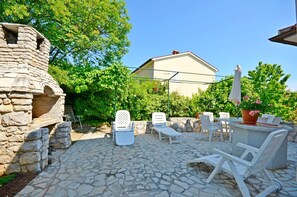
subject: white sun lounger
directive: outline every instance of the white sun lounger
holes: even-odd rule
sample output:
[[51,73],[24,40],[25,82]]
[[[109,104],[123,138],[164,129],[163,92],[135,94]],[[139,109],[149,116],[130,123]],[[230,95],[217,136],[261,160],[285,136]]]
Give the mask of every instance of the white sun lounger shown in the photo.
[[175,143],[180,143],[180,139],[181,133],[178,132],[171,128],[166,126],[166,117],[165,113],[161,112],[154,112],[152,115],[152,123],[153,125],[151,129],[151,133],[153,133],[153,129],[154,130],[158,132],[160,141],[165,138],[169,138],[169,142],[170,144]]

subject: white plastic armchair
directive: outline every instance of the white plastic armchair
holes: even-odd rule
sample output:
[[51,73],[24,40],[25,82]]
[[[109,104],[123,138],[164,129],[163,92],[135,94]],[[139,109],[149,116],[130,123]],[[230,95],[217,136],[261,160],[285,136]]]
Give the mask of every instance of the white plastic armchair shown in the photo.
[[129,111],[125,110],[120,110],[116,112],[116,114],[113,130],[113,142],[114,140],[117,145],[132,145],[134,142],[134,123],[130,121],[130,115]]
[[214,117],[213,112],[203,112],[203,115],[205,115],[209,116],[210,122],[214,122]]
[[[272,158],[279,149],[285,138],[287,137],[288,131],[284,129],[280,129],[270,133],[264,142],[259,149],[245,144],[239,143],[236,145],[245,149],[244,153],[239,157],[234,156],[224,152],[217,149],[214,149],[215,154],[202,157],[189,161],[188,164],[191,163],[201,162],[210,164],[216,167],[205,182],[210,183],[217,173],[221,171],[221,170],[234,176],[235,179],[241,192],[244,197],[250,197],[250,192],[244,181],[247,178],[252,175],[256,175],[260,174],[265,181],[269,182],[269,186],[256,196],[266,196],[272,192],[277,191],[281,189],[281,185],[275,178],[274,180],[271,178],[266,170],[266,167]],[[245,157],[250,154],[254,157],[251,161],[245,160]]]
[[212,139],[213,134],[219,130],[220,132],[220,137],[222,142],[223,138],[223,130],[221,124],[216,124],[216,125],[211,123],[210,118],[208,115],[200,115],[201,129],[202,133],[203,132],[207,131],[209,134],[209,141],[213,140]]
[[226,119],[230,119],[230,113],[228,112],[219,112],[220,119],[221,118],[225,119],[227,120],[223,120],[219,121],[222,123],[222,126],[226,131],[227,132],[229,133],[229,140],[231,143],[232,139],[232,132],[233,132],[230,126],[230,120],[228,120]]

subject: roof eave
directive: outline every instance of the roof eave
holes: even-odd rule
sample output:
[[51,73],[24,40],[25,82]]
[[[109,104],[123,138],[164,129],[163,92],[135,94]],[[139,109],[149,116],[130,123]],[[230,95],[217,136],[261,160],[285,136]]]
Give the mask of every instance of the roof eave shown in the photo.
[[273,37],[269,38],[270,41],[277,42],[285,44],[294,45],[292,46],[297,46],[297,39],[296,42],[294,41],[287,40],[288,38],[293,36],[296,35],[297,37],[297,24],[278,30],[279,34]]
[[151,58],[149,59],[140,66],[133,71],[132,70],[132,74],[135,73],[143,67],[147,65],[149,62],[153,61],[153,58]]

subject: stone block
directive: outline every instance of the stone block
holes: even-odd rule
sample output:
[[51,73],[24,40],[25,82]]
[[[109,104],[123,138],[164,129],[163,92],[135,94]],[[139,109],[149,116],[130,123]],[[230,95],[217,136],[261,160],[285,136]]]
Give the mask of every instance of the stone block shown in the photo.
[[41,171],[41,167],[39,163],[34,163],[36,164],[27,165],[26,167],[28,171],[29,172],[37,172]]
[[8,139],[9,142],[23,142],[24,140],[24,136],[22,135],[11,135],[13,136],[9,136]]
[[12,84],[11,83],[12,91],[23,91],[28,89],[29,85],[29,77],[17,77],[19,78],[14,78],[14,80]]
[[47,128],[41,128],[42,134],[42,136],[48,135],[49,133],[49,129]]
[[5,165],[1,164],[3,165],[0,164],[0,176],[1,176],[5,175],[5,171],[6,171]]
[[1,131],[0,134],[0,141],[2,142],[3,141],[7,141],[8,139],[5,132]]
[[43,169],[48,165],[48,161],[49,161],[47,157],[46,159],[42,160],[41,163],[41,168]]
[[42,151],[41,156],[42,161],[43,160],[47,158],[48,158],[48,149],[44,149],[46,150]]
[[68,127],[59,127],[58,132],[61,133],[69,133],[70,132],[70,128]]
[[24,143],[21,142],[11,142],[7,143],[7,147],[9,143],[9,147],[14,146],[19,146],[19,145]]
[[32,152],[37,151],[35,152],[39,151],[42,146],[42,144],[41,140],[35,140],[37,141],[33,141],[25,142],[21,148],[22,151],[27,152]]
[[8,148],[5,154],[11,158],[13,158],[16,154],[13,152],[14,151]]
[[21,148],[22,144],[21,142],[19,145],[15,145],[8,148],[8,150],[12,152],[13,153],[18,153]]
[[7,164],[11,162],[12,158],[11,158],[7,155],[0,155],[0,164]]
[[47,135],[43,135],[42,138],[43,141],[48,141],[49,139],[49,134],[45,134]]
[[39,152],[25,152],[27,153],[23,153],[20,157],[20,163],[21,165],[32,164],[37,163],[41,160],[41,156]]
[[31,105],[32,103],[32,99],[25,99],[19,98],[15,98],[11,100],[14,105]]
[[0,140],[0,147],[6,147],[8,143],[8,141],[5,141],[1,142]]
[[0,113],[8,113],[13,111],[13,105],[9,104],[11,105],[0,105]]
[[71,122],[64,122],[58,125],[60,126],[57,127],[62,128],[69,128],[70,127],[71,129]]
[[40,129],[36,130],[27,134],[26,138],[25,136],[26,139],[24,140],[28,141],[40,139],[42,135],[42,131],[43,130]]
[[13,78],[7,78],[1,77],[0,82],[0,87],[9,87],[10,88],[14,80]]
[[24,126],[29,124],[29,117],[28,113],[20,112],[11,112],[13,113],[9,113],[2,116],[2,125],[5,126]]
[[0,105],[4,104],[3,103],[3,101],[0,97]]
[[21,172],[26,173],[28,172],[27,168],[24,164],[24,166],[21,165]]
[[7,127],[6,130],[6,134],[13,134],[17,133],[18,129],[18,127],[16,126],[10,126],[12,127]]
[[70,133],[64,133],[58,132],[60,133],[57,133],[56,132],[55,137],[59,139],[60,138],[68,138],[69,134]]
[[8,98],[4,99],[3,98],[3,103],[4,105],[8,105],[11,104],[11,100]]
[[0,155],[7,155],[8,157],[9,153],[7,149],[6,148],[6,147],[1,147],[0,150]]
[[32,107],[33,109],[32,105],[14,105],[13,107],[13,111],[17,111],[15,112],[19,111],[23,111],[27,112],[28,111],[32,111]]
[[17,163],[12,164],[8,165],[6,170],[6,174],[17,173],[21,172],[21,168],[19,164]]

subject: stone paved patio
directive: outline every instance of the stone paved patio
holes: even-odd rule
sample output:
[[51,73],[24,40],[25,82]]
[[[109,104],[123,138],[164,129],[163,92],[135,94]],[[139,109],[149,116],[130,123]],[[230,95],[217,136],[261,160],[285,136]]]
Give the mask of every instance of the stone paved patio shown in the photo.
[[[134,146],[123,147],[115,146],[110,137],[101,133],[88,133],[80,136],[80,140],[75,143],[60,156],[58,160],[49,166],[21,191],[15,196],[93,196],[136,197],[157,196],[161,197],[188,196],[241,196],[238,188],[233,178],[222,173],[215,177],[213,182],[206,184],[206,180],[210,172],[211,168],[205,165],[195,165],[187,166],[186,161],[205,155],[210,154],[213,147],[229,152],[231,151],[231,145],[226,136],[224,143],[217,140],[211,143],[207,141],[207,137],[198,133],[183,133],[181,141],[181,144],[169,144],[168,141],[159,141],[156,135],[147,134],[136,136]],[[297,156],[297,144],[289,142],[288,147],[288,168],[271,172],[270,170],[271,175],[281,181],[283,188],[279,193],[275,193],[271,196],[297,196],[296,168]],[[247,179],[248,186],[253,196],[267,186],[255,177]]]

